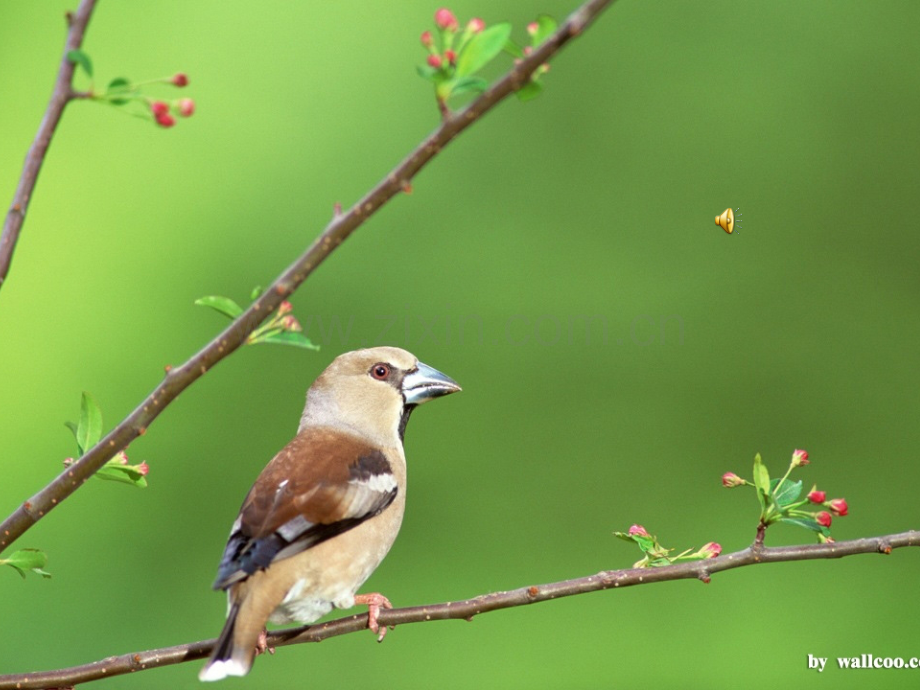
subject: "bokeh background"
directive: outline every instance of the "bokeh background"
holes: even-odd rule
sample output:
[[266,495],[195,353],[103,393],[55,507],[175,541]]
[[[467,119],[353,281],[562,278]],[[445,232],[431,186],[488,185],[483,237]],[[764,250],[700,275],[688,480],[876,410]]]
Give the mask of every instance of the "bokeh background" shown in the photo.
[[[224,597],[209,590],[229,526],[253,478],[295,430],[307,385],[339,352],[370,344],[400,345],[459,380],[465,392],[417,412],[407,435],[411,485],[406,523],[390,556],[368,584],[399,605],[431,603],[628,567],[639,555],[611,534],[639,522],[678,550],[716,540],[729,552],[751,543],[759,510],[752,490],[722,490],[719,476],[728,469],[747,476],[756,451],[774,472],[785,468],[793,448],[806,448],[813,461],[797,476],[849,501],[852,515],[832,525],[838,540],[918,528],[920,252],[917,217],[920,149],[920,5],[914,2],[621,2],[553,61],[544,95],[530,103],[506,102],[457,140],[415,180],[413,194],[396,199],[344,244],[291,300],[321,352],[264,346],[240,350],[182,395],[128,451],[152,467],[147,490],[93,480],[16,544],[48,552],[50,581],[0,568],[0,673],[56,668],[122,653],[214,637],[223,623]],[[252,287],[269,283],[324,227],[336,201],[349,206],[437,125],[431,88],[414,74],[425,55],[417,41],[437,6],[428,2],[314,3],[173,0],[100,4],[85,43],[100,81],[189,73],[191,86],[153,94],[194,97],[199,112],[168,131],[94,103],[71,104],[51,147],[0,302],[0,511],[5,515],[59,472],[76,447],[62,422],[76,418],[83,389],[99,400],[108,430],[160,381],[164,365],[181,363],[226,324],[218,314],[192,305],[201,295],[220,294],[245,302]],[[403,688],[773,687],[792,683],[835,688],[909,687],[920,671],[808,671],[807,656],[920,656],[917,548],[893,554],[747,568],[717,575],[709,585],[685,581],[582,596],[455,622],[400,627],[379,646],[368,633],[279,650],[236,687],[388,685]],[[76,2],[5,0],[0,11],[0,191],[9,200],[53,84],[64,35],[63,12]],[[513,22],[517,39],[539,11],[565,17],[574,1],[457,1],[458,17]],[[198,688],[196,662],[103,682],[121,688]],[[727,206],[743,210],[743,231],[728,237],[712,220]],[[768,532],[768,544],[810,543],[811,534],[779,525]]]

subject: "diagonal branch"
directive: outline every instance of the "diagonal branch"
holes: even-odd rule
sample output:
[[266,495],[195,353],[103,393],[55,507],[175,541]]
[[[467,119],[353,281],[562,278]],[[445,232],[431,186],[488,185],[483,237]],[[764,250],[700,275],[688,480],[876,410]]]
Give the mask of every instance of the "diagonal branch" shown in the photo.
[[[903,533],[823,544],[765,547],[757,545],[710,560],[689,561],[663,567],[606,571],[581,578],[483,595],[467,600],[381,611],[378,618],[380,625],[390,626],[439,620],[461,619],[470,620],[483,613],[597,591],[682,579],[698,579],[707,584],[714,573],[755,564],[837,558],[868,553],[890,554],[893,549],[920,546],[920,531],[910,530]],[[79,666],[52,671],[0,676],[0,690],[63,687],[114,676],[201,659],[208,656],[215,643],[214,639],[116,656]],[[349,616],[324,623],[270,632],[267,640],[269,648],[318,641],[367,629],[367,614]]]
[[446,118],[439,127],[346,213],[336,214],[326,228],[305,252],[279,276],[253,304],[214,339],[182,365],[169,369],[163,381],[120,423],[76,462],[18,508],[0,524],[0,551],[6,548],[77,489],[119,451],[140,435],[177,396],[215,365],[242,345],[249,334],[311,275],[314,270],[353,232],[395,195],[408,189],[414,176],[457,136],[505,98],[525,84],[533,72],[572,39],[578,37],[613,0],[589,0],[577,10],[533,53],[515,66],[465,109]]
[[12,258],[38,176],[54,133],[66,106],[74,97],[71,84],[76,65],[68,60],[68,53],[81,47],[85,31],[97,0],[83,0],[75,14],[68,13],[69,29],[57,77],[51,98],[35,138],[26,156],[23,170],[0,236],[0,288],[5,281],[9,271]]

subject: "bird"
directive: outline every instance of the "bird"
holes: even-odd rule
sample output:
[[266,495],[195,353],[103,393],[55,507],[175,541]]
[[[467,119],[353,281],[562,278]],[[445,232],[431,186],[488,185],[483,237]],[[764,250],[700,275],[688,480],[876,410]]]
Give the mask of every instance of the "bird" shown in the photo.
[[263,469],[243,502],[220,561],[214,590],[227,590],[228,608],[226,623],[199,678],[206,682],[249,673],[258,651],[265,651],[265,624],[312,623],[335,608],[344,609],[359,604],[368,605],[368,627],[377,634],[379,608],[392,608],[388,599],[379,593],[357,595],[357,591],[377,568],[393,544],[402,523],[406,498],[406,463],[402,441],[409,416],[419,404],[462,390],[452,378],[421,362],[412,354],[397,347],[376,347],[344,353],[337,357],[310,386],[296,435]]

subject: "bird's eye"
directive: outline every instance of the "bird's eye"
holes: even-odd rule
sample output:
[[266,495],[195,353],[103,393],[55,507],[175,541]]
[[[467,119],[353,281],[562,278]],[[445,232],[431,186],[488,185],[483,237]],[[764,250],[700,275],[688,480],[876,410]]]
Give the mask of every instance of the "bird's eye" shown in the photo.
[[375,379],[382,380],[386,380],[390,373],[390,368],[387,364],[379,363],[373,366],[370,373]]

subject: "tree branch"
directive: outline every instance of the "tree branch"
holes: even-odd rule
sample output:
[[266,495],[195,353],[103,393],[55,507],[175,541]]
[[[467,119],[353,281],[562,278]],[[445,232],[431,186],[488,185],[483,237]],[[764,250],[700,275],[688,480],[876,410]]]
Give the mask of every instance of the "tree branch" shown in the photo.
[[[380,625],[392,626],[440,620],[461,619],[470,620],[483,613],[597,591],[683,579],[698,579],[707,584],[714,573],[755,564],[837,558],[868,553],[890,554],[893,549],[920,546],[920,531],[912,530],[902,533],[847,541],[822,544],[770,547],[755,546],[713,559],[682,562],[664,567],[605,571],[586,577],[483,595],[467,600],[381,611],[378,618]],[[114,676],[201,659],[208,655],[216,641],[212,639],[164,648],[120,655],[83,665],[52,671],[0,676],[0,690],[63,687]],[[270,648],[318,641],[367,629],[367,614],[349,616],[319,624],[269,632],[267,641]]]
[[[465,109],[449,117],[411,153],[346,213],[336,214],[326,228],[305,252],[279,276],[253,304],[214,339],[182,365],[168,370],[164,380],[120,423],[76,462],[18,508],[0,524],[0,551],[6,548],[77,489],[119,451],[140,435],[178,395],[219,362],[242,345],[249,334],[311,275],[314,270],[352,233],[394,196],[408,188],[413,177],[453,139],[505,98],[525,84],[532,73],[572,39],[580,35],[613,0],[589,0],[577,10],[533,53],[515,66]],[[84,0],[84,5],[93,5],[89,0]]]
[[9,271],[14,251],[34,188],[52,138],[66,105],[73,99],[72,82],[75,65],[67,59],[69,51],[79,49],[97,0],[82,0],[76,14],[68,13],[69,29],[57,77],[51,98],[35,138],[26,156],[23,170],[0,236],[0,288],[5,281]]

